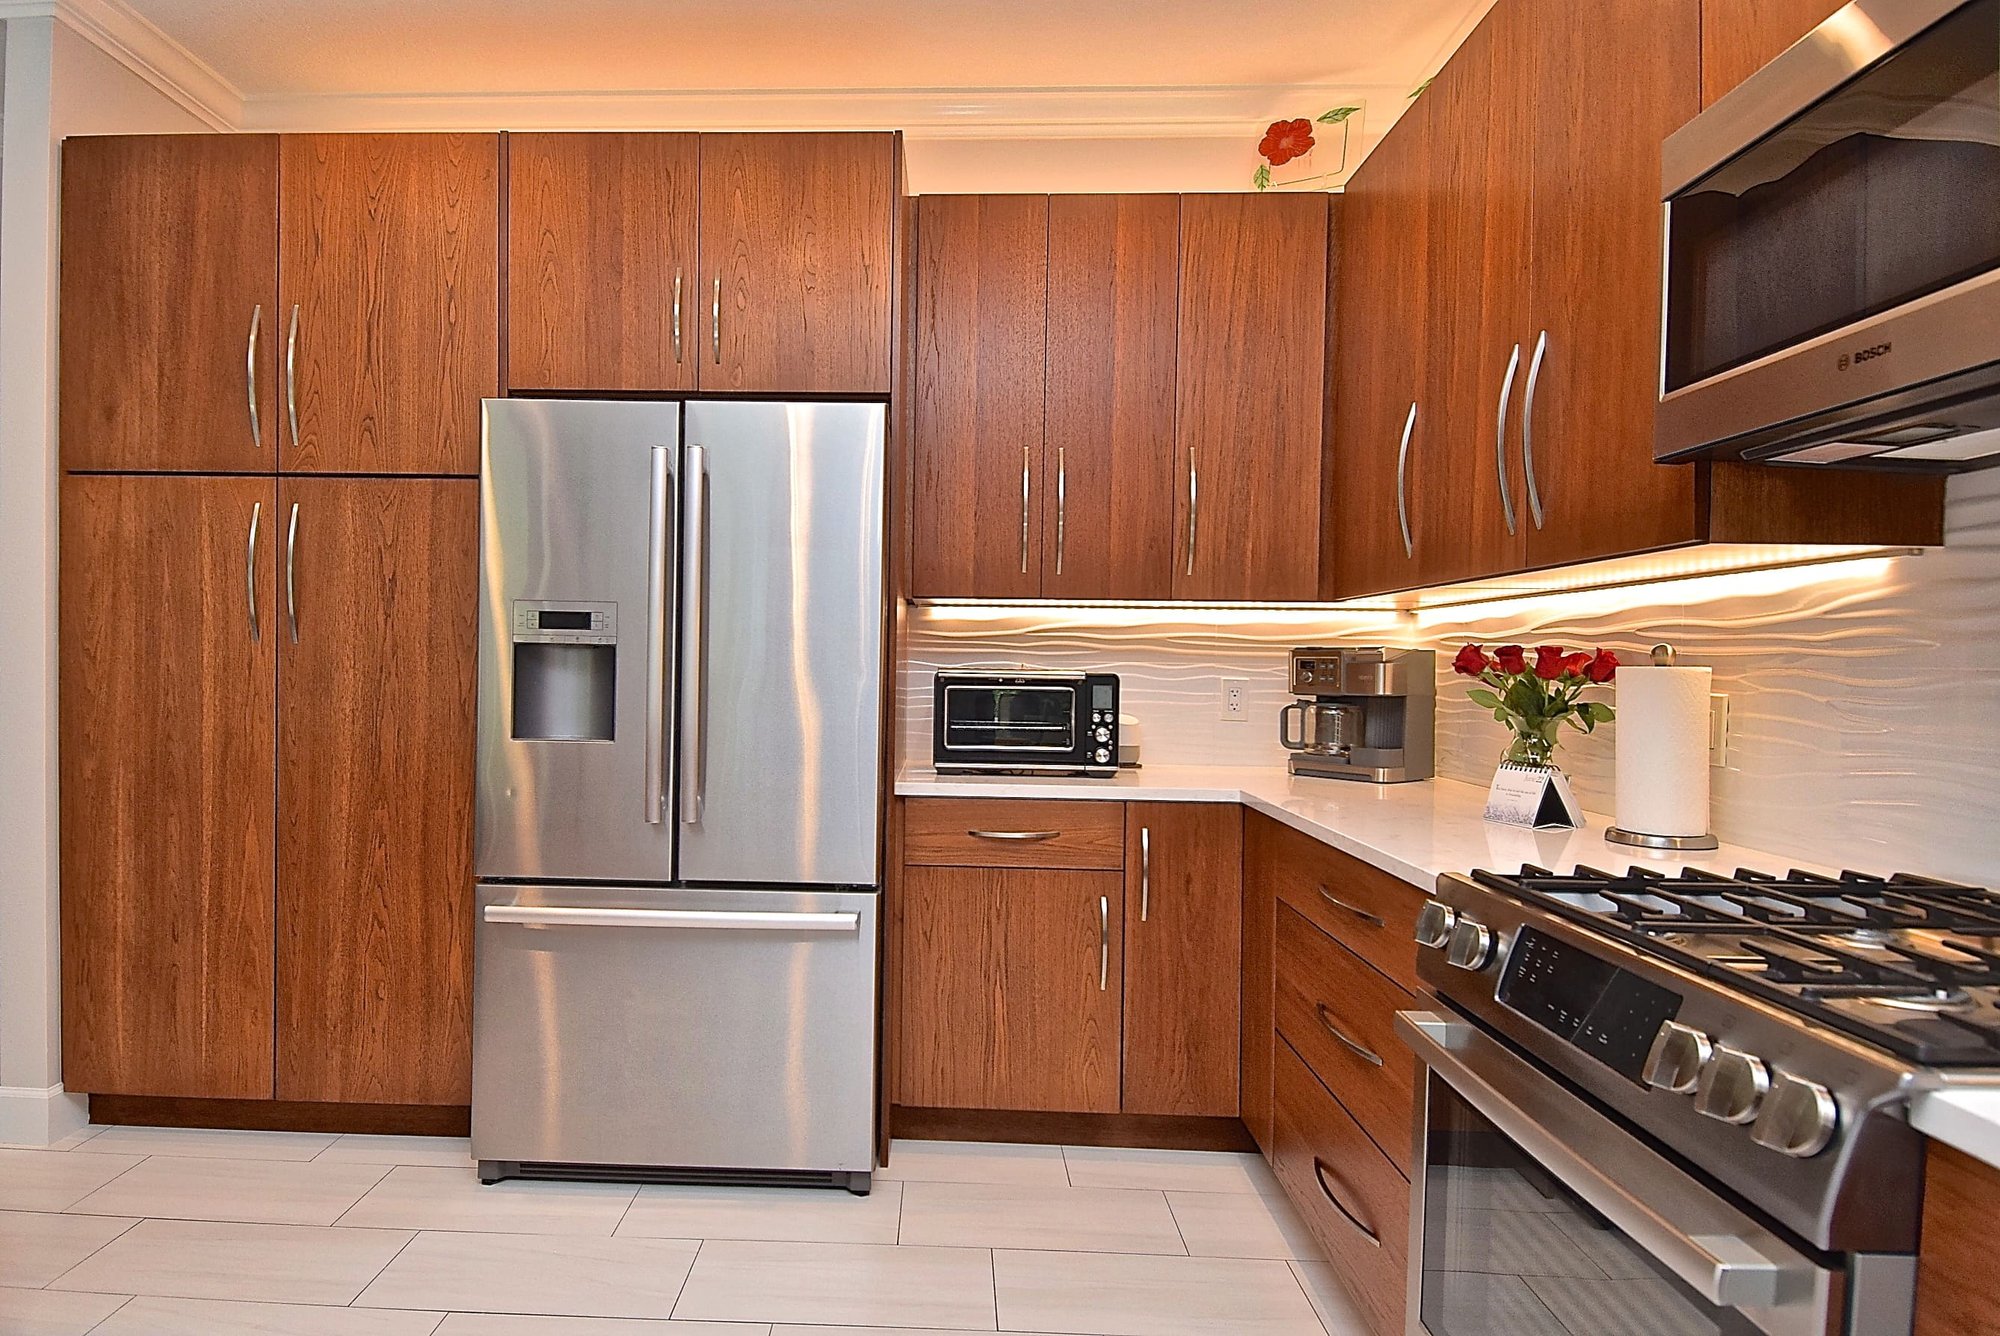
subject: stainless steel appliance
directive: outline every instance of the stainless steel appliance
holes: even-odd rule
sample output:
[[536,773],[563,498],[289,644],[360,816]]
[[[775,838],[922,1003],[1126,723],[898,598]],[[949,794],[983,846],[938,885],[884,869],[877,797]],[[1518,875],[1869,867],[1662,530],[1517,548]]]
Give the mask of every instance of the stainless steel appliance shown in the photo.
[[867,1190],[874,1164],[881,704],[884,406],[869,403],[488,401],[484,409],[472,1142],[485,1182],[509,1176],[778,1176]]
[[1412,1227],[1411,1332],[1439,1336],[1491,1331],[1479,1314],[1509,1312],[1524,1332],[1766,1332],[1774,1336],[1906,1336],[1911,1330],[1924,1146],[1903,1115],[1912,1091],[1939,1084],[2000,1082],[2000,895],[1922,878],[1633,872],[1621,877],[1581,867],[1567,877],[1531,867],[1516,875],[1443,876],[1418,922],[1419,968],[1444,1008],[1398,1015],[1398,1029],[1423,1063]]
[[1049,671],[977,672],[946,671],[935,674],[933,698],[933,767],[940,773],[995,773],[1110,776],[1116,773],[1120,755],[1119,679],[1113,674]]
[[1663,158],[1666,246],[1663,359],[1655,455],[1664,461],[1709,456],[1798,465],[1948,472],[2000,465],[2000,190],[2000,0],[1855,0],[1668,139]]
[[1299,647],[1290,652],[1290,687],[1300,699],[1282,708],[1278,736],[1290,755],[1289,773],[1386,783],[1430,779],[1434,772],[1435,652],[1377,647]]

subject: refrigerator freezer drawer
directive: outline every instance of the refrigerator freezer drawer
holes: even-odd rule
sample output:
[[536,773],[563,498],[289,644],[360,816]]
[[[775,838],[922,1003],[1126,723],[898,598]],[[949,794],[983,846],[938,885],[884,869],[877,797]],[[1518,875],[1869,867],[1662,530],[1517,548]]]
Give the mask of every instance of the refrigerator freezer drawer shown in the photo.
[[867,1174],[874,1166],[878,898],[873,892],[674,888],[601,888],[488,884],[478,888],[472,1151],[481,1162]]

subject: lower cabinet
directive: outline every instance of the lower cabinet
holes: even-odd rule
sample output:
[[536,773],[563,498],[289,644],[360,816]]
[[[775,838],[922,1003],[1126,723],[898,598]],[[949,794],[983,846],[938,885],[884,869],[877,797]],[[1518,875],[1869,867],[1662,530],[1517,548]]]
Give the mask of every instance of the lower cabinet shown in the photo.
[[2000,1199],[2000,1169],[1934,1141],[1929,1145],[1916,1300],[1915,1336],[1993,1336],[2000,1331],[2000,1289],[1991,1276],[1991,1240],[1994,1203]]
[[894,1102],[916,1108],[1233,1117],[1238,1114],[1241,816],[1235,804],[1138,804],[962,799],[909,799],[904,806],[904,869],[898,896]]

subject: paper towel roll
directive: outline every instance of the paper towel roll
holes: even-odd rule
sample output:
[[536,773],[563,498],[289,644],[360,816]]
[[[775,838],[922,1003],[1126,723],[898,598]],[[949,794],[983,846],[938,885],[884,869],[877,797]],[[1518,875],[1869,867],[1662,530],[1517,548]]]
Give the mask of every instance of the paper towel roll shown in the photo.
[[1615,806],[1617,828],[1634,833],[1663,836],[1697,836],[1709,833],[1709,722],[1712,670],[1706,667],[1619,666],[1616,676]]

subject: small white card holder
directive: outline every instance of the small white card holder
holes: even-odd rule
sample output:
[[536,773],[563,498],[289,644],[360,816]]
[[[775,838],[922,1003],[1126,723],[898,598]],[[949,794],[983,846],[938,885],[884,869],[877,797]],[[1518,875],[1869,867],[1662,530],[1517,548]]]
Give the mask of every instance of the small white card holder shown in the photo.
[[1503,762],[1498,768],[1490,788],[1484,816],[1487,821],[1538,829],[1570,829],[1584,826],[1583,814],[1561,770]]

